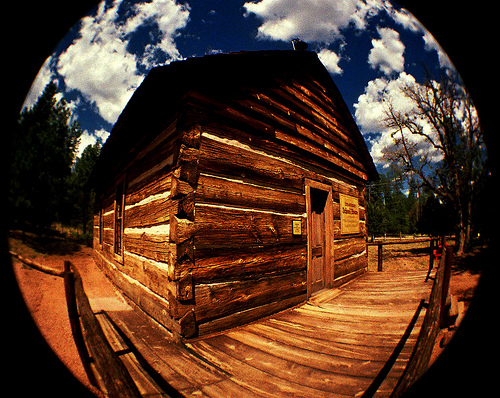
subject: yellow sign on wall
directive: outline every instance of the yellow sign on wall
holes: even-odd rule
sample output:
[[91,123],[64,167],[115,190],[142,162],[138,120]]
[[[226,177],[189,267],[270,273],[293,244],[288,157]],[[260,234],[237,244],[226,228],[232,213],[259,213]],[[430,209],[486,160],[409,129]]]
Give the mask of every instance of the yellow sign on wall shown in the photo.
[[302,220],[292,220],[292,231],[293,235],[300,235],[302,234],[301,221]]
[[359,211],[358,198],[340,193],[340,208],[341,230],[341,234],[350,234],[359,233],[360,229],[359,220]]

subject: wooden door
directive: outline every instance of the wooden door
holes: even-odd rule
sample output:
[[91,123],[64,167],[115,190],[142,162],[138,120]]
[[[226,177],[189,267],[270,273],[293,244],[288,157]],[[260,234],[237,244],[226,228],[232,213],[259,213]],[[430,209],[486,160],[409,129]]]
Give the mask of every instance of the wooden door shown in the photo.
[[325,282],[325,206],[328,192],[323,191],[312,188],[311,193],[311,256],[311,293],[313,293],[324,288]]
[[312,181],[308,181],[306,187],[308,226],[308,296],[326,287],[330,286],[333,279],[333,257],[332,252],[333,242],[332,227],[333,219],[331,199],[331,187]]

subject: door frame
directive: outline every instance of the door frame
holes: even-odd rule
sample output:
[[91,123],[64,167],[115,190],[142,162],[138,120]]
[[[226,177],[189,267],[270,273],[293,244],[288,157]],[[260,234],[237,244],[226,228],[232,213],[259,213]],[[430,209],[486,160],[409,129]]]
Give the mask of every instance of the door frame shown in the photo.
[[311,233],[312,229],[311,204],[311,188],[313,188],[327,192],[328,194],[324,210],[325,214],[325,243],[324,266],[324,288],[332,288],[334,277],[334,261],[333,242],[334,238],[333,219],[333,193],[332,186],[310,179],[306,178],[304,182],[306,201],[307,223],[307,297],[309,298],[312,294],[311,290],[312,272],[311,268],[312,260],[312,256]]

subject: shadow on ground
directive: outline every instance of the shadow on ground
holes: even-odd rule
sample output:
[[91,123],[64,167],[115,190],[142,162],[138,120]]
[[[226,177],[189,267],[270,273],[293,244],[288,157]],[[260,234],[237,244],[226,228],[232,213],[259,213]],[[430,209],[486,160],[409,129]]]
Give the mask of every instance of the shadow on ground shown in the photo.
[[16,239],[21,240],[29,247],[39,253],[49,255],[69,255],[77,252],[81,249],[81,245],[86,243],[79,239],[74,239],[66,237],[56,232],[52,231],[48,233],[40,235],[29,232],[22,233],[21,231],[10,231],[10,236]]
[[477,274],[483,271],[485,265],[490,263],[491,261],[487,248],[479,247],[475,247],[472,251],[464,254],[460,256],[455,257],[453,263],[453,271],[457,273],[462,273],[468,271],[472,274]]

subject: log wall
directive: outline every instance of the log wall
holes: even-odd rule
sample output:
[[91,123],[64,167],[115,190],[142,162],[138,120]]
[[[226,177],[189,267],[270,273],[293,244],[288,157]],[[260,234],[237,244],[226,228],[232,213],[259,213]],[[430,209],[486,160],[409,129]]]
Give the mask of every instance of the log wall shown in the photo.
[[[367,264],[366,257],[364,217],[364,193],[362,189],[334,177],[328,173],[321,173],[305,164],[293,164],[289,160],[263,148],[259,148],[215,132],[211,129],[204,129],[201,139],[199,167],[200,174],[195,195],[195,221],[193,227],[195,259],[192,275],[195,286],[195,318],[201,333],[207,333],[229,324],[246,322],[298,303],[307,299],[307,230],[304,181],[305,176],[330,184],[333,188],[335,277],[334,284],[340,284],[348,278],[363,272]],[[360,234],[340,236],[340,211],[339,196],[340,192],[358,197],[361,209]],[[292,233],[292,220],[301,220],[302,234],[298,236]]]
[[[189,337],[248,322],[307,300],[308,242],[305,178],[332,186],[333,238],[333,264],[329,265],[327,286],[336,286],[364,272],[367,266],[364,187],[367,177],[364,161],[358,150],[359,140],[345,116],[345,112],[313,76],[305,76],[308,83],[299,83],[299,77],[277,78],[265,87],[222,90],[215,92],[191,91],[182,99],[181,116],[144,148],[138,148],[124,169],[101,195],[94,223],[96,258],[116,284],[148,314],[180,336]],[[360,233],[341,235],[339,193],[359,198]],[[125,182],[123,255],[114,254],[115,186],[120,179]],[[299,221],[302,233],[294,234],[292,224]]]
[[[178,232],[178,227],[171,222],[175,219],[182,221],[193,218],[192,188],[187,180],[191,179],[186,167],[194,156],[186,144],[190,142],[188,134],[178,134],[174,122],[145,148],[139,151],[127,167],[107,187],[106,191],[101,194],[97,211],[94,217],[94,245],[96,261],[115,284],[147,313],[172,331],[181,334],[190,334],[180,319],[188,312],[185,308],[181,311],[180,298],[186,298],[185,283],[180,277],[175,277],[171,267],[181,261],[180,249],[172,234]],[[123,220],[123,253],[121,257],[114,253],[115,186],[118,181],[125,181],[125,196]],[[188,289],[193,289],[190,283]]]

